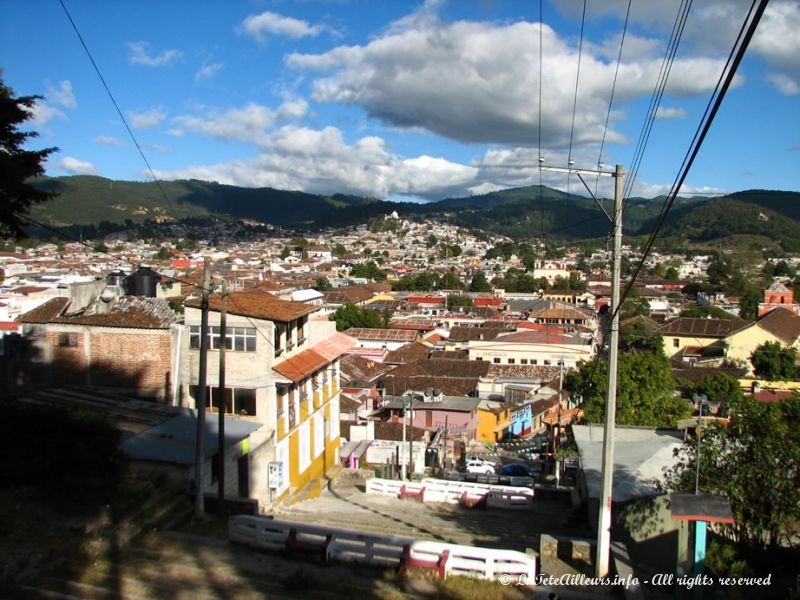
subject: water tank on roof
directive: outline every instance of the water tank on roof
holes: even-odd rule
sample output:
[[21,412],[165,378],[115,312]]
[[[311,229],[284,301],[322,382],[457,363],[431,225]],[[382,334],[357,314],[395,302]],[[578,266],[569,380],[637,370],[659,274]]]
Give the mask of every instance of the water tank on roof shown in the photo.
[[126,278],[126,289],[128,294],[133,296],[156,297],[157,286],[161,279],[161,275],[151,269],[146,267],[142,267],[134,273]]
[[109,286],[115,286],[124,287],[127,276],[125,272],[121,270],[116,270],[111,272],[106,275],[106,284]]

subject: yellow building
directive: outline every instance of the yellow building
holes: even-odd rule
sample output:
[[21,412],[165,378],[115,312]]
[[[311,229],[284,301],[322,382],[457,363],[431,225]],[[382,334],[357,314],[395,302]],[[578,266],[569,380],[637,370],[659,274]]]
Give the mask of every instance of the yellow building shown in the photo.
[[712,319],[681,317],[663,325],[658,331],[662,338],[664,352],[667,357],[673,357],[689,355],[693,357],[708,356],[715,356],[720,359],[724,356],[725,350],[724,339],[733,333],[749,325],[750,322],[738,319]]
[[740,361],[747,366],[749,375],[753,372],[750,357],[757,347],[768,342],[777,342],[783,346],[800,349],[800,317],[785,308],[775,308],[756,321],[732,333],[725,338],[726,354],[727,359]]
[[475,439],[480,442],[484,442],[494,444],[502,438],[506,429],[510,426],[511,420],[511,406],[503,402],[495,402],[483,400],[478,406],[477,414],[478,418],[478,422],[475,434]]
[[[309,317],[321,307],[300,302],[284,301],[265,291],[231,292],[227,308],[226,380],[224,404],[217,388],[219,355],[221,343],[220,323],[221,297],[213,294],[209,301],[209,348],[207,365],[208,405],[212,411],[224,406],[225,412],[265,424],[262,430],[269,443],[261,444],[259,452],[249,452],[240,468],[246,474],[248,495],[264,503],[282,500],[322,476],[338,463],[339,439],[340,356],[355,344],[355,340],[335,331],[335,324],[326,319],[314,320]],[[181,349],[179,379],[183,406],[194,407],[197,396],[201,314],[199,298],[186,301],[185,326],[187,330]]]

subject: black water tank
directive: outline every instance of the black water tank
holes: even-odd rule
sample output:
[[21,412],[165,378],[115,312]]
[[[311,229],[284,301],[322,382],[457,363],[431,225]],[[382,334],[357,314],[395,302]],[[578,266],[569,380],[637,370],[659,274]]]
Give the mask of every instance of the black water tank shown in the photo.
[[161,275],[151,269],[146,267],[142,267],[134,273],[126,278],[126,289],[128,294],[133,296],[156,297],[157,286],[161,279]]
[[111,272],[106,275],[106,284],[109,286],[118,286],[124,288],[127,275],[124,271],[120,270],[116,270]]

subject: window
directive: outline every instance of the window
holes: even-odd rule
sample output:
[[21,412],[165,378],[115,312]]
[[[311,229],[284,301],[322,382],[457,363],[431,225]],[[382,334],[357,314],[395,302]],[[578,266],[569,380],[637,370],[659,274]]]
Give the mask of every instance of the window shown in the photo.
[[305,333],[305,326],[307,319],[303,318],[298,321],[297,336],[297,341],[298,345],[302,344],[306,340]]
[[520,364],[527,365],[528,363],[528,359],[521,359],[520,362]]
[[483,359],[484,358],[479,356],[477,357],[476,358],[477,361],[482,361]]
[[[255,328],[247,327],[226,327],[226,341],[225,348],[228,350],[252,352],[256,352],[256,337],[257,333]],[[217,326],[209,327],[209,334],[208,347],[212,350],[219,350],[221,346],[221,328]],[[190,326],[190,348],[195,349],[200,349],[200,326]]]
[[508,360],[508,364],[515,364],[515,362],[516,362],[514,358],[509,358]]
[[[256,390],[248,388],[225,388],[225,414],[235,414],[247,416],[256,416]],[[207,386],[206,399],[206,404],[207,408],[215,408],[219,409],[221,402],[219,388]],[[195,407],[198,396],[199,386],[195,385],[189,385],[189,394],[195,402]]]
[[501,361],[500,358],[494,358],[493,361],[494,364],[500,364]]
[[282,335],[285,328],[282,324],[274,323],[274,351],[276,357],[280,355],[283,351]]
[[674,338],[673,342],[673,346],[676,348],[678,348],[680,346],[680,342],[679,338]]
[[58,345],[61,347],[75,347],[78,345],[77,338],[77,333],[60,333],[58,337]]
[[545,366],[549,366],[551,365],[551,361],[549,360],[544,360],[544,364]]

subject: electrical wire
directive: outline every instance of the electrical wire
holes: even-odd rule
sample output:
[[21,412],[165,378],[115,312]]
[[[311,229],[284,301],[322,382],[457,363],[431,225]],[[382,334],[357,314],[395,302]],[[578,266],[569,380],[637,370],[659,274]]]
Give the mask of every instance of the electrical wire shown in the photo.
[[756,0],[753,1],[729,55],[728,59],[694,135],[672,187],[671,191],[666,200],[659,218],[644,249],[641,257],[625,289],[617,308],[617,313],[630,292],[661,229],[679,191],[682,186],[730,86],[763,14],[770,0],[761,0],[756,9]]
[[[538,153],[537,158],[540,167],[543,161],[542,148],[542,94],[543,80],[542,76],[543,60],[543,0],[539,0],[539,87],[538,92],[539,96],[538,109]],[[541,236],[544,237],[544,221],[543,198],[543,175],[541,167],[539,171],[539,196]]]
[[669,76],[692,4],[692,0],[682,0],[673,27],[670,38],[653,91],[642,128],[636,146],[623,193],[623,208],[632,191],[634,184],[637,179],[640,166],[646,149]]
[[[619,50],[614,74],[605,123],[598,156],[598,170],[601,170],[603,164],[602,157],[612,109],[616,85],[619,72],[625,39],[628,26],[632,0],[629,0],[622,32]],[[597,190],[600,177],[598,173],[595,183],[595,196],[597,196]]]
[[77,36],[115,109],[146,166],[150,174],[157,186],[162,196],[175,214],[175,208],[151,166],[142,148],[127,121],[107,83],[86,43],[70,13],[65,5],[63,0],[58,0],[65,14]]
[[[580,34],[579,49],[576,76],[575,89],[573,103],[572,120],[568,153],[568,169],[575,163],[572,159],[572,152],[576,113],[580,74],[585,22],[586,10],[586,0],[584,0],[583,7]],[[567,176],[567,187],[566,192],[569,196],[570,190],[570,174],[568,171]]]

